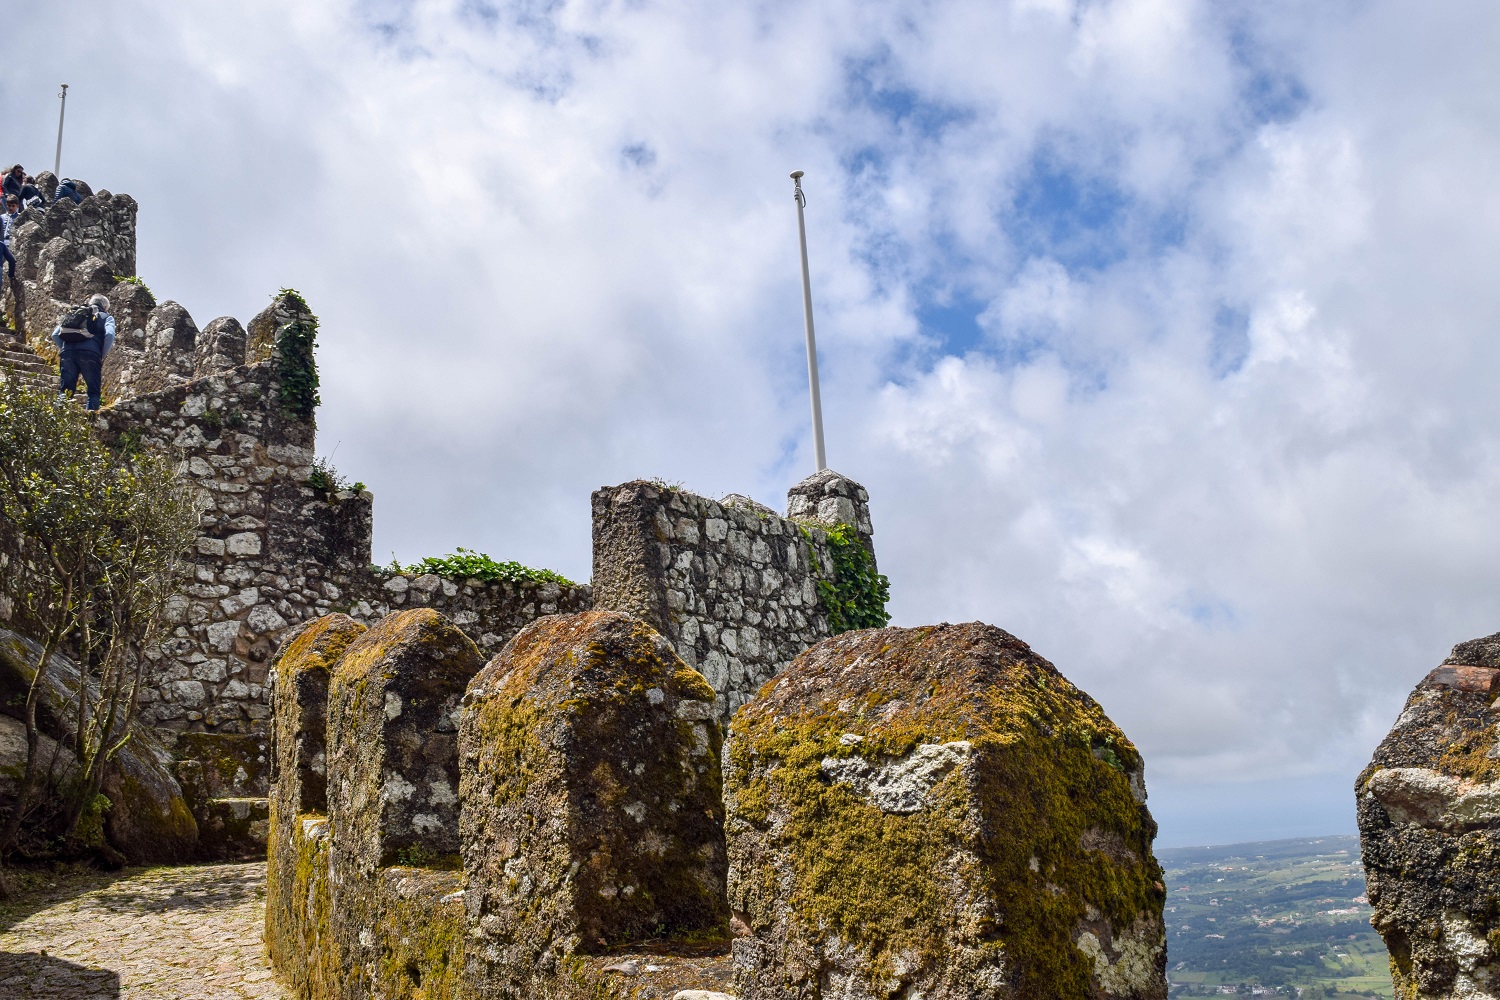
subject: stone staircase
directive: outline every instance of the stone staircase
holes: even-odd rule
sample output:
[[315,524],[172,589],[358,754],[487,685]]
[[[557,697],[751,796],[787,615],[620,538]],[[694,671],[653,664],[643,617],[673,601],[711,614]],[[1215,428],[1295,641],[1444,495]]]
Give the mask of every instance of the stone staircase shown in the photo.
[[57,373],[55,368],[26,346],[6,336],[7,331],[0,329],[0,381],[14,381],[37,392],[56,393]]
[[199,828],[199,845],[206,858],[222,860],[266,856],[269,817],[268,746],[264,734],[184,733],[177,735],[173,752],[177,759],[176,775]]

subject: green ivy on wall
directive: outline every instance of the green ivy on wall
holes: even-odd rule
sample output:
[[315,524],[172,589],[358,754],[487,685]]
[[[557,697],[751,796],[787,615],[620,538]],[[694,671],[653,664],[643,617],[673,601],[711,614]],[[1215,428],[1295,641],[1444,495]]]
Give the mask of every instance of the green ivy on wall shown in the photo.
[[[831,636],[856,629],[885,627],[891,616],[884,610],[889,597],[889,579],[876,571],[873,557],[852,525],[838,524],[830,527],[819,525],[825,533],[834,567],[835,579],[831,581],[819,575],[816,584],[820,599],[825,608]],[[819,563],[813,549],[811,532],[806,525],[798,525],[808,546],[809,556],[814,572],[818,573]]]
[[314,354],[318,321],[301,295],[293,289],[281,289],[280,297],[291,300],[295,319],[284,328],[278,331],[275,348],[280,382],[280,405],[286,415],[304,420],[311,420],[320,401],[318,390],[319,380]]

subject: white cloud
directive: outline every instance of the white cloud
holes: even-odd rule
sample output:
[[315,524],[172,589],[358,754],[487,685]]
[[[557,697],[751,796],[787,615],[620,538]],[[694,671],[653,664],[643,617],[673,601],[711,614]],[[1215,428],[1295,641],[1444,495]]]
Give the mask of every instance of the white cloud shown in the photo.
[[[54,78],[73,83],[64,171],[141,199],[141,275],[204,322],[226,311],[247,318],[282,284],[300,287],[323,318],[321,449],[377,491],[377,553],[413,558],[462,545],[588,575],[587,491],[637,475],[663,475],[705,492],[749,491],[771,501],[809,465],[790,168],[808,170],[810,236],[832,463],[872,488],[880,553],[901,623],[983,617],[1023,636],[1105,704],[1145,750],[1172,829],[1246,840],[1285,822],[1188,823],[1184,789],[1247,780],[1269,815],[1278,779],[1306,780],[1340,798],[1412,683],[1455,641],[1494,630],[1500,404],[1487,379],[1497,361],[1500,130],[1493,51],[1500,13],[1476,0],[1411,14],[1392,0],[1351,7],[1276,3],[1236,12],[1198,0],[784,4],[390,2],[206,4],[82,1],[63,46],[46,8],[12,11],[0,48],[10,156],[46,167],[55,125]],[[920,324],[927,307],[977,303],[972,337]]]

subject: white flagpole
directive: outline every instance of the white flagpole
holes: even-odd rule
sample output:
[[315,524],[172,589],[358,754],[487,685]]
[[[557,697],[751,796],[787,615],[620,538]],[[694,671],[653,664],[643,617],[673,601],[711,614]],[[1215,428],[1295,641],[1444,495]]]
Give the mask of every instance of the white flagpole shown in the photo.
[[794,182],[794,197],[797,207],[801,261],[806,340],[811,398],[811,405],[817,472],[827,469],[821,407],[819,380],[810,283],[804,215],[805,196],[801,188],[801,179],[804,175],[804,171],[798,170],[790,174]]
[[54,175],[61,181],[60,168],[60,158],[62,145],[66,98],[66,92],[69,86],[64,83],[61,87],[60,99],[61,98],[57,144],[54,165]]

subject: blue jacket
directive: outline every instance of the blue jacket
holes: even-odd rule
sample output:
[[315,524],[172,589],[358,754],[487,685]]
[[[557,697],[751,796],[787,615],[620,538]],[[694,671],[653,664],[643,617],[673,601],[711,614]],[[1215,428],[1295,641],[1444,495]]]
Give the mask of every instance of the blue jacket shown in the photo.
[[92,338],[78,343],[66,343],[61,338],[61,325],[55,327],[50,338],[58,351],[81,351],[99,354],[101,361],[112,349],[116,335],[116,325],[113,316],[101,311],[95,318],[89,321],[89,329],[96,335]]

